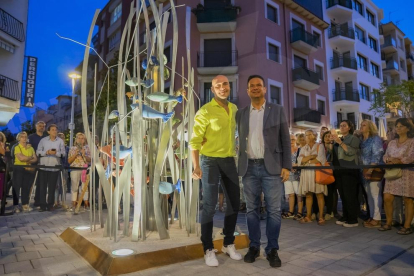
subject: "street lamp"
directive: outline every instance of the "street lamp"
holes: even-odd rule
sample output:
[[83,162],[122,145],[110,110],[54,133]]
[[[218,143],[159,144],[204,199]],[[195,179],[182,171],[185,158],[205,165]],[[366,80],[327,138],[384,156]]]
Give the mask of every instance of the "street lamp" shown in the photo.
[[72,73],[70,73],[69,76],[72,80],[72,98],[71,117],[71,121],[69,125],[70,133],[70,147],[74,146],[73,145],[73,133],[75,128],[74,119],[74,103],[75,85],[75,81],[76,79],[80,79],[81,77],[78,73],[74,72]]

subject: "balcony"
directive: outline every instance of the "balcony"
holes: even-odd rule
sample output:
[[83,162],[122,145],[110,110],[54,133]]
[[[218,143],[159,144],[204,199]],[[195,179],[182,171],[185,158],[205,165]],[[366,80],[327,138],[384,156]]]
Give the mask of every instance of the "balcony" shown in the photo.
[[353,89],[343,88],[341,89],[334,89],[333,92],[333,100],[334,102],[339,101],[345,101],[360,102],[360,97],[357,89]]
[[319,111],[310,109],[308,108],[294,108],[294,122],[299,126],[309,128],[319,127],[321,122],[321,114]]
[[92,38],[92,43],[95,48],[96,48],[99,43],[99,32],[95,34]]
[[235,32],[237,25],[237,15],[240,8],[239,7],[231,6],[222,8],[206,9],[200,6],[192,10],[197,18],[197,27],[200,33],[213,32]]
[[299,27],[292,30],[290,32],[291,39],[291,43],[292,47],[301,52],[308,54],[312,53],[318,50],[318,46],[320,42],[319,37],[316,36],[311,33],[308,32]]
[[352,4],[351,0],[326,0],[326,5],[327,13],[330,18],[337,18],[335,19],[343,18],[347,16],[351,16],[353,11],[352,8]]
[[1,30],[19,41],[23,42],[25,39],[25,33],[23,23],[2,9],[0,7],[0,30]]
[[330,63],[331,61],[331,72],[341,77],[348,77],[353,76],[357,74],[357,62],[355,58],[345,57],[341,57],[337,58],[331,58]]
[[389,36],[384,37],[384,44],[381,45],[381,50],[384,54],[388,54],[392,53],[397,52],[397,45],[396,41],[393,37],[389,35]]
[[351,47],[355,42],[355,33],[353,28],[348,27],[347,23],[344,24],[335,26],[333,26],[328,29],[328,33],[329,41],[333,47]]
[[238,51],[206,51],[204,52],[197,52],[197,69],[198,73],[202,75],[223,74],[234,74],[238,72]]
[[319,76],[317,73],[306,68],[299,67],[292,70],[292,75],[294,87],[295,86],[305,90],[311,91],[319,88]]
[[414,64],[414,55],[411,53],[407,53],[406,56],[407,64]]
[[9,78],[2,75],[0,75],[0,97],[15,101],[20,101],[21,95],[19,88],[18,81]]
[[392,75],[398,75],[399,73],[399,65],[397,61],[393,60],[390,60],[386,62],[386,66],[383,69],[384,73],[386,73]]

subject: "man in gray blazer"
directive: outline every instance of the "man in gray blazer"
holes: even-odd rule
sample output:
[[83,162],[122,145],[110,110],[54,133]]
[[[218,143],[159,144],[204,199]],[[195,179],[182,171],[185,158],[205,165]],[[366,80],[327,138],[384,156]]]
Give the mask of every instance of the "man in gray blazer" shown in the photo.
[[277,252],[279,248],[278,241],[281,223],[281,206],[284,189],[283,182],[289,179],[289,173],[292,167],[289,129],[283,106],[266,102],[265,98],[266,90],[264,79],[258,75],[248,77],[248,87],[247,92],[251,100],[251,105],[239,110],[236,114],[236,119],[239,135],[239,145],[238,174],[243,178],[244,192],[246,200],[247,210],[246,216],[250,241],[249,250],[243,260],[248,263],[252,263],[259,256],[261,232],[260,225],[260,198],[263,191],[266,204],[267,217],[266,228],[268,243],[265,249],[266,257],[271,267],[281,267],[281,262]]

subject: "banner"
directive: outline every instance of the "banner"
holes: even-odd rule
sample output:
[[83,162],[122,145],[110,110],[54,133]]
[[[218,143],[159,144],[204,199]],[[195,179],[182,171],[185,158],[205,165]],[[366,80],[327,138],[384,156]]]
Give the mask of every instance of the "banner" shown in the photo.
[[25,95],[24,106],[27,107],[33,107],[34,105],[35,87],[36,81],[37,67],[37,63],[38,59],[35,57],[28,56],[27,58],[27,62],[26,83]]

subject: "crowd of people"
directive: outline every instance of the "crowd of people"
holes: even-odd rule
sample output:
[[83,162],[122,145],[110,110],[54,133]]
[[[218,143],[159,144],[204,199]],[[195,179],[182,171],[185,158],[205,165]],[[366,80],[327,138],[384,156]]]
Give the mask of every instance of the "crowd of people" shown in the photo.
[[[354,165],[405,164],[414,164],[414,127],[413,120],[408,118],[401,118],[395,121],[395,139],[388,141],[379,136],[377,127],[373,121],[365,119],[360,123],[359,130],[355,130],[354,124],[346,119],[339,124],[339,133],[322,126],[317,143],[318,134],[311,130],[307,130],[303,133],[291,135],[291,153],[293,169],[288,180],[284,183],[285,189],[285,196],[288,203],[288,210],[282,214],[282,218],[297,220],[301,223],[311,223],[317,218],[318,225],[325,225],[326,220],[337,217],[336,224],[345,227],[358,227],[358,217],[364,218],[363,226],[369,228],[376,228],[381,231],[391,230],[393,226],[402,226],[397,233],[403,235],[412,234],[414,188],[413,182],[414,168],[392,168],[383,170],[379,168],[356,169]],[[328,185],[319,184],[315,180],[315,169],[303,169],[304,166],[326,165],[328,161],[330,165],[341,167],[333,170],[334,182]],[[337,213],[338,193],[342,203],[342,216]],[[381,212],[384,208],[386,219],[385,223],[381,226]],[[366,216],[361,211],[361,206],[366,206]],[[304,201],[306,206],[306,216],[304,216]],[[301,166],[302,170],[296,170],[295,166]],[[317,204],[313,203],[316,197]]]
[[[47,127],[47,134],[45,130],[46,125],[42,120],[35,124],[36,129],[35,133],[29,135],[23,131],[18,133],[15,141],[7,143],[5,135],[0,132],[0,180],[2,185],[7,185],[6,189],[7,195],[12,187],[13,205],[13,213],[28,212],[34,210],[28,205],[34,190],[34,201],[33,205],[39,212],[52,211],[57,208],[63,208],[73,211],[78,200],[79,186],[84,187],[86,170],[74,169],[69,171],[68,168],[77,168],[88,167],[91,160],[90,155],[90,151],[83,133],[77,133],[74,146],[70,148],[65,145],[65,137],[64,133],[58,133],[58,129],[56,125],[52,124]],[[72,206],[66,206],[66,192],[72,192]],[[86,211],[89,207],[88,194],[86,191],[83,201]],[[4,175],[7,162],[9,165],[8,175]],[[68,181],[69,176],[71,181]]]

